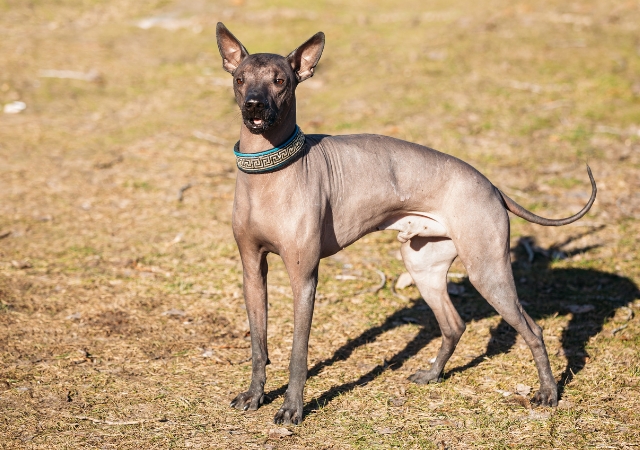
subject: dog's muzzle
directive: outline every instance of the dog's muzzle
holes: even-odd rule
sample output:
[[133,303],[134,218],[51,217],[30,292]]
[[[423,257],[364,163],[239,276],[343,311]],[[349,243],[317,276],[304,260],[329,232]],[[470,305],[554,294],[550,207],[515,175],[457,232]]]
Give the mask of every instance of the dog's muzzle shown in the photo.
[[243,121],[246,127],[254,134],[260,134],[267,130],[274,124],[277,113],[267,106],[265,102],[255,97],[248,97],[244,103],[242,110]]

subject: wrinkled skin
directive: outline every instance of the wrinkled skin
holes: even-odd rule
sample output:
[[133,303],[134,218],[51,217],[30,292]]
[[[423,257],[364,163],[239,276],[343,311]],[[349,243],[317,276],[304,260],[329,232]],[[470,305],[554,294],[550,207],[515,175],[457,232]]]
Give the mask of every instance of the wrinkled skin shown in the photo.
[[[422,146],[379,135],[355,135],[341,136],[307,135],[305,155],[283,169],[261,175],[238,172],[233,213],[233,230],[243,264],[243,289],[251,333],[252,357],[252,377],[249,389],[235,397],[230,406],[244,410],[255,410],[262,404],[268,359],[267,342],[267,253],[280,254],[289,274],[294,298],[294,334],[290,365],[290,378],[283,405],[275,415],[275,423],[299,424],[303,417],[303,392],[307,374],[308,345],[320,259],[334,254],[370,232],[385,229],[397,230],[403,259],[422,296],[434,312],[442,333],[442,345],[430,370],[419,370],[409,378],[419,384],[437,382],[466,327],[450,300],[446,287],[448,269],[455,258],[459,257],[467,269],[470,280],[480,293],[523,337],[533,354],[541,385],[535,399],[541,404],[556,406],[558,398],[557,386],[550,367],[541,329],[522,308],[517,296],[510,263],[508,210],[537,223],[558,225],[574,221],[586,213],[595,198],[595,184],[592,177],[592,198],[582,211],[571,218],[555,221],[532,215],[503,194],[475,169],[459,159]],[[250,55],[242,45],[222,24],[218,24],[217,37],[224,68],[233,75],[234,92],[243,117],[240,138],[240,152],[255,153],[276,147],[292,135],[296,125],[295,90],[297,84],[312,76],[324,46],[324,34],[318,33],[286,57],[269,54]]]

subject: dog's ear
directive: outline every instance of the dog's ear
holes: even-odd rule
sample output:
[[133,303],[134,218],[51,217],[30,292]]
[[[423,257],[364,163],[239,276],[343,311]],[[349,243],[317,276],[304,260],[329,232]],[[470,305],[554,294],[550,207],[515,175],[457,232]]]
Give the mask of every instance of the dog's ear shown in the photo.
[[217,23],[216,32],[217,44],[221,55],[223,59],[223,67],[228,73],[233,73],[243,59],[249,56],[249,53],[239,40],[227,29],[223,23],[219,22]]
[[325,36],[323,32],[318,32],[304,43],[288,55],[287,58],[296,75],[298,82],[301,82],[313,76],[314,70],[320,59],[325,43]]

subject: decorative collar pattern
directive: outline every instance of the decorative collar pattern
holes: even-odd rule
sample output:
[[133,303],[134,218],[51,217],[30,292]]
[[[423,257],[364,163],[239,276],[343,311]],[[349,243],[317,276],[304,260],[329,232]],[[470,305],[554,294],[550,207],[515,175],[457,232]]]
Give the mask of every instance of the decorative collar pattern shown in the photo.
[[282,168],[296,160],[303,150],[305,141],[305,135],[296,124],[296,128],[292,136],[283,144],[279,147],[256,153],[241,153],[239,150],[239,141],[235,144],[234,149],[238,169],[246,173],[264,173],[273,171]]

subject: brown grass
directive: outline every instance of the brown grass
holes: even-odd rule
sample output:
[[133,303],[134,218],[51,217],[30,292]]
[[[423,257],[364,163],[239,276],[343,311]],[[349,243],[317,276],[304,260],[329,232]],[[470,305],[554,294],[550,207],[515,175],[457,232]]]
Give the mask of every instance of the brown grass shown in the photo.
[[[245,1],[92,1],[26,2],[11,0],[0,3],[0,105],[19,100],[28,106],[21,114],[0,114],[0,438],[0,448],[627,448],[640,446],[640,323],[638,239],[640,232],[640,10],[637,3],[608,1],[548,2],[382,1],[377,2]],[[319,29],[327,33],[327,46],[316,77],[299,87],[299,122],[305,133],[377,132],[425,144],[468,160],[520,203],[542,215],[560,217],[581,208],[589,188],[583,162],[590,163],[599,185],[598,200],[589,215],[577,224],[552,230],[512,220],[514,270],[525,309],[543,326],[554,372],[562,383],[562,406],[530,409],[527,396],[502,395],[520,385],[539,385],[529,349],[477,294],[464,276],[452,280],[466,289],[453,300],[469,325],[440,385],[416,386],[405,379],[435,355],[439,342],[436,322],[413,287],[401,292],[412,300],[396,298],[387,286],[377,294],[357,294],[378,282],[377,269],[392,279],[403,271],[394,234],[373,234],[323,263],[310,351],[310,376],[305,393],[307,419],[287,437],[270,436],[271,420],[282,399],[292,335],[292,309],[286,273],[278,257],[270,258],[270,358],[267,389],[270,402],[253,414],[229,409],[229,400],[250,382],[248,329],[241,293],[241,267],[230,228],[235,171],[231,149],[240,125],[227,74],[222,71],[215,43],[215,23],[222,19],[250,50],[286,53]],[[44,77],[46,70],[94,71],[86,80]],[[135,24],[148,17],[170,17],[167,27],[138,28]],[[531,264],[520,240],[525,236],[541,249]],[[194,136],[194,130],[217,137],[216,143]],[[458,262],[451,271],[465,274]],[[342,273],[356,280],[337,280]]]

